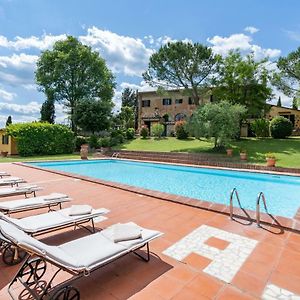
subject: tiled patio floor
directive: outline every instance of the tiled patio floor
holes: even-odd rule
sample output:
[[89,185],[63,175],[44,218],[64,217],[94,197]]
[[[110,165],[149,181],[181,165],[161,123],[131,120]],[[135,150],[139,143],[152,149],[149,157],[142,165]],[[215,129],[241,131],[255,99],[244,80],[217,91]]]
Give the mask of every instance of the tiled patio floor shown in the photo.
[[[259,230],[254,223],[249,225],[245,220],[242,224],[229,220],[228,216],[216,213],[165,201],[124,191],[47,172],[10,164],[1,164],[1,171],[7,171],[16,176],[20,176],[31,182],[40,184],[45,189],[39,195],[55,192],[65,193],[71,196],[76,204],[87,203],[97,208],[104,207],[111,210],[106,221],[96,224],[99,228],[118,222],[134,221],[140,225],[164,232],[164,236],[154,241],[150,245],[152,257],[149,263],[145,263],[133,255],[128,255],[80,280],[73,284],[81,291],[81,299],[99,299],[103,300],[116,299],[191,299],[299,299],[300,291],[300,234],[268,227]],[[249,250],[251,254],[244,253],[243,246],[237,243],[242,257],[246,257],[241,266],[233,277],[225,282],[210,274],[212,262],[220,258],[226,268],[237,263],[236,259],[224,254],[231,246],[235,249],[235,240],[239,235],[247,239],[241,239],[249,242],[255,248]],[[205,256],[192,252],[179,261],[166,254],[168,248],[182,240],[198,228],[208,229],[213,233],[203,244],[195,243],[195,247],[200,247],[202,252],[207,249]],[[18,268],[4,266],[1,260],[0,265],[0,300],[9,299],[7,292],[7,285]],[[57,244],[73,239],[86,233],[82,230],[63,230],[58,234],[45,237],[48,243]],[[28,211],[22,215],[28,215],[33,213]]]

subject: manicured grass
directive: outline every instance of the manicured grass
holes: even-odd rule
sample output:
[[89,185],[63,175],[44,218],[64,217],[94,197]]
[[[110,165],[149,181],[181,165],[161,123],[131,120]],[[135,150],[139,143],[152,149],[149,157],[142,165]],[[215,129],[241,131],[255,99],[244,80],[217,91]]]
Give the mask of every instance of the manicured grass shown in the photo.
[[[234,154],[233,161],[239,161],[239,149],[242,148],[247,150],[248,156],[248,162],[258,164],[265,164],[265,155],[267,152],[271,152],[275,153],[277,160],[277,166],[285,167],[300,168],[300,137],[293,137],[293,138],[278,140],[280,139],[273,139],[269,138],[261,139],[252,138],[242,139],[239,141],[232,142],[232,147],[234,150]],[[212,152],[213,144],[211,141],[205,140],[187,139],[189,140],[179,140],[175,138],[170,137],[159,140],[155,139],[142,139],[138,138],[134,140],[125,143],[119,146],[118,149],[128,150],[145,151],[177,152],[194,152],[198,153],[203,152]],[[223,154],[216,153],[216,155],[221,155]]]
[[57,155],[39,156],[21,157],[17,156],[9,157],[6,158],[0,157],[0,163],[20,162],[32,161],[43,160],[62,160],[75,159],[79,159],[81,155],[77,154],[63,154],[61,155]]

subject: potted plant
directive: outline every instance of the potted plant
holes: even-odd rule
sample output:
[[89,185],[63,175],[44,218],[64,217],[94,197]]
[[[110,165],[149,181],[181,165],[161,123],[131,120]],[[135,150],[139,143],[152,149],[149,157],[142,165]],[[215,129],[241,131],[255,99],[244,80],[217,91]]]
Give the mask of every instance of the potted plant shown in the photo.
[[266,155],[267,167],[275,167],[276,161],[276,157],[274,153],[268,152],[270,153],[266,153]]
[[8,155],[8,151],[1,151],[1,156],[3,157],[7,157]]
[[81,146],[80,153],[81,159],[88,159],[88,151],[89,145],[87,144],[82,144]]
[[227,145],[226,146],[226,150],[227,156],[230,156],[230,158],[233,154],[233,150],[229,144]]
[[242,149],[244,148],[240,149],[240,159],[244,161],[245,160],[247,160],[247,153],[246,149]]

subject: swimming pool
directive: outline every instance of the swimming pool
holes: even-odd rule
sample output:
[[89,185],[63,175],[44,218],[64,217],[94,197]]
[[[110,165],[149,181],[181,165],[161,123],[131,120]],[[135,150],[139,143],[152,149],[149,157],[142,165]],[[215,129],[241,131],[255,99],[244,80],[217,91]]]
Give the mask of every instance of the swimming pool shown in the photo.
[[237,171],[202,168],[156,163],[150,163],[111,159],[105,160],[81,161],[55,162],[46,162],[30,163],[32,165],[48,169],[63,171],[133,186],[199,199],[228,205],[230,193],[233,187],[237,187],[243,208],[255,210],[255,204],[258,192],[264,192],[267,202],[269,212],[273,214],[288,217],[293,217],[296,213],[300,205],[300,177],[292,176],[276,175]]

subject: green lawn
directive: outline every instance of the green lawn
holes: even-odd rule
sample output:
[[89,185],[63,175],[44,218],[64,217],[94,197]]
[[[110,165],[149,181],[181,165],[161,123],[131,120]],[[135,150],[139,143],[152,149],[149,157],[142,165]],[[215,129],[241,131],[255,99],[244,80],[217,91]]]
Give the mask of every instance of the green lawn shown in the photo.
[[[263,139],[249,138],[232,142],[232,146],[234,150],[234,154],[233,161],[239,161],[239,148],[246,148],[248,155],[248,162],[258,164],[265,164],[265,153],[270,152],[275,153],[277,160],[277,166],[300,168],[300,136],[287,139],[279,140],[268,138]],[[128,150],[147,151],[176,152],[194,152],[198,153],[203,152],[212,152],[213,145],[212,141],[191,139],[187,140],[179,140],[175,138],[170,137],[159,140],[153,139],[154,138],[144,140],[139,138],[129,142],[127,142],[119,146],[118,149]],[[215,154],[219,156],[223,154]]]
[[24,162],[28,161],[47,160],[62,160],[75,159],[79,159],[81,155],[77,154],[64,154],[62,155],[55,155],[39,156],[21,157],[17,156],[9,157],[6,158],[0,157],[0,163],[11,162]]

